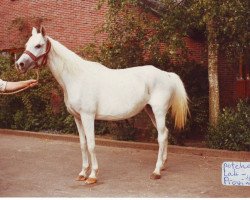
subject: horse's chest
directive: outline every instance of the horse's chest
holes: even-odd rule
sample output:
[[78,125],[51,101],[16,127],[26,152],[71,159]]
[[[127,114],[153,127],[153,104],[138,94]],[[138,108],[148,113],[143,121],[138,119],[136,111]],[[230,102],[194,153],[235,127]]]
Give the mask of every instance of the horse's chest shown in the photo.
[[66,97],[65,100],[65,104],[69,113],[76,117],[79,117],[81,112],[87,113],[91,113],[95,110],[94,107],[94,101],[88,101],[88,98],[81,96],[77,97],[75,94],[75,96],[71,95],[76,98],[68,97]]
[[77,117],[79,116],[80,108],[77,102],[76,101],[74,102],[68,98],[67,97],[63,100],[65,100],[65,104],[67,109],[70,114],[76,117]]
[[66,104],[67,109],[70,114],[74,116],[79,116],[79,109],[74,106],[70,104]]

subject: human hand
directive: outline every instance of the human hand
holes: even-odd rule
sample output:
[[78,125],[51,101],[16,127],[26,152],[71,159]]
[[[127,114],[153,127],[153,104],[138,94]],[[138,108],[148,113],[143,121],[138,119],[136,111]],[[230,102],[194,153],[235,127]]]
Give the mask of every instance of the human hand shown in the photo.
[[33,79],[31,79],[26,81],[25,80],[25,84],[26,86],[24,87],[29,87],[27,86],[32,87],[33,87],[37,85],[38,83],[38,81]]

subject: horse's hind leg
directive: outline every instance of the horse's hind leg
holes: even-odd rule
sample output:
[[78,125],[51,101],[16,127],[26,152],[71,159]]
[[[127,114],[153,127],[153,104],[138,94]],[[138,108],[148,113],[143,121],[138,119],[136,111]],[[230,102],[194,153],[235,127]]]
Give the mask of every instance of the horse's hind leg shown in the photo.
[[86,139],[83,127],[81,119],[75,118],[75,123],[76,123],[79,134],[80,141],[80,145],[82,153],[82,170],[79,174],[79,175],[76,180],[81,181],[85,181],[87,178],[87,173],[89,168],[88,155],[87,150],[87,146]]
[[158,133],[158,139],[159,149],[157,161],[155,169],[152,175],[151,174],[151,179],[158,179],[161,177],[160,172],[163,169],[165,161],[166,161],[167,157],[167,145],[168,129],[165,127],[166,109],[163,108],[158,106],[153,106],[152,109],[153,113],[155,117],[155,122]]
[[[157,127],[155,118],[154,114],[150,105],[146,105],[145,109],[146,113],[147,113],[156,129],[157,129]],[[163,152],[163,167],[162,165],[161,170],[164,170],[165,168],[167,157],[167,152],[168,138],[167,139],[166,137],[165,144]],[[168,130],[165,126],[167,133],[167,137],[168,137]]]
[[148,115],[152,122],[156,129],[157,127],[156,128],[156,123],[155,119],[154,114],[150,105],[146,105],[146,107],[144,109]]

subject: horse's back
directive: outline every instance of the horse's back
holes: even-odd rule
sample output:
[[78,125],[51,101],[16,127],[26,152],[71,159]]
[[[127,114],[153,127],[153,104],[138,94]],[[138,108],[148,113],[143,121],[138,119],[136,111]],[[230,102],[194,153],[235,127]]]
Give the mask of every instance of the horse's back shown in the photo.
[[148,65],[144,66],[131,68],[127,68],[131,70],[131,73],[134,73],[136,78],[138,78],[144,82],[147,86],[150,94],[151,93],[152,93],[159,90],[163,92],[163,90],[167,91],[172,90],[174,86],[172,81],[172,77],[174,73],[170,73],[159,69],[151,65]]

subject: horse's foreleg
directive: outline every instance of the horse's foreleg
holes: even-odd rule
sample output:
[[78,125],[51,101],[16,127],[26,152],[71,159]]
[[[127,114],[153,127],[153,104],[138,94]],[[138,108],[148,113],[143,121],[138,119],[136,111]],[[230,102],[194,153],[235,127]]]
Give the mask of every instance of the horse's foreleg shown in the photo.
[[79,175],[76,180],[81,181],[83,181],[87,179],[87,172],[89,168],[88,154],[87,151],[87,144],[85,135],[81,119],[79,119],[75,117],[75,123],[76,123],[79,134],[80,141],[80,145],[82,153],[82,170],[79,174]]
[[87,145],[91,160],[91,172],[87,180],[86,179],[86,183],[90,184],[98,182],[97,181],[98,164],[97,161],[95,151],[95,144],[94,125],[94,120],[95,120],[93,115],[85,114],[81,114],[81,119],[83,123],[84,133],[85,131],[87,141]]

